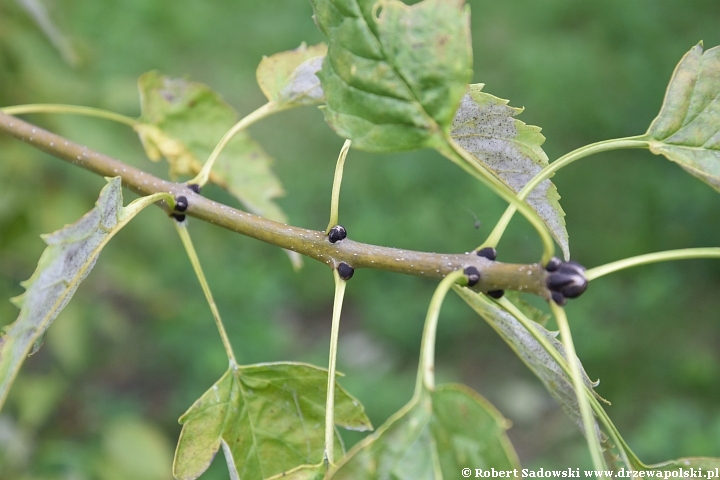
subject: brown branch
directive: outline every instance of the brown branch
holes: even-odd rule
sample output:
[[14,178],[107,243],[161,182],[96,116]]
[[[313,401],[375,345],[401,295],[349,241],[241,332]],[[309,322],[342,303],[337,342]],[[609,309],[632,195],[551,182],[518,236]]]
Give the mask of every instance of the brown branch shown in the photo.
[[120,176],[124,185],[141,196],[161,192],[186,196],[189,204],[186,214],[247,236],[308,256],[335,268],[343,261],[354,268],[370,268],[430,278],[441,278],[453,271],[473,266],[480,272],[480,281],[473,289],[480,291],[486,291],[510,289],[533,293],[549,299],[550,293],[546,286],[547,273],[540,264],[521,265],[490,261],[473,253],[457,254],[445,254],[421,252],[378,246],[356,242],[347,238],[333,244],[322,231],[309,230],[282,224],[218,203],[193,192],[186,185],[163,180],[101,153],[92,150],[12,116],[0,112],[0,131],[18,139],[56,157],[100,175],[111,177]]

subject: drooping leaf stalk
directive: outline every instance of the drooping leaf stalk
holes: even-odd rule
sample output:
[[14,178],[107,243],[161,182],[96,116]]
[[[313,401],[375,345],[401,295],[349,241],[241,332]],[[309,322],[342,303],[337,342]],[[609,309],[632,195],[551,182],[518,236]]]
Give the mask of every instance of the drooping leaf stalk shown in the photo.
[[458,270],[447,275],[440,283],[433,294],[427,313],[422,336],[420,360],[419,365],[415,390],[415,398],[422,394],[423,389],[433,390],[435,386],[434,366],[435,354],[436,333],[440,310],[443,302],[448,291],[458,280],[466,278],[462,270]]
[[[641,140],[641,136],[607,140],[587,145],[568,153],[546,167],[527,183],[523,189],[517,194],[517,198],[523,200],[543,181],[552,177],[560,169],[580,159],[595,154],[615,150],[637,148],[649,148],[649,141]],[[517,210],[516,205],[511,202],[487,239],[479,248],[488,247],[496,247],[505,231],[510,221]]]
[[601,471],[607,468],[604,460],[592,411],[585,392],[585,385],[583,381],[567,319],[564,309],[553,302],[550,302],[551,309],[560,330],[561,339],[565,349],[570,369],[571,378],[574,385],[585,433],[593,464],[595,470]]
[[352,143],[352,140],[346,140],[342,146],[337,162],[333,182],[331,198],[331,208],[330,219],[325,233],[327,234],[331,228],[339,223],[339,203],[340,189],[342,181],[345,160]]
[[186,221],[175,221],[174,224],[189,258],[207,301],[213,316],[226,353],[232,369],[237,366],[237,362],[222,320],[201,266],[188,231]]
[[329,464],[334,464],[334,434],[335,430],[334,411],[334,401],[337,349],[339,330],[343,299],[347,282],[339,277],[338,271],[334,268],[333,273],[335,285],[335,292],[333,308],[331,333],[328,372],[328,381],[326,405],[325,434],[325,448],[324,459]]

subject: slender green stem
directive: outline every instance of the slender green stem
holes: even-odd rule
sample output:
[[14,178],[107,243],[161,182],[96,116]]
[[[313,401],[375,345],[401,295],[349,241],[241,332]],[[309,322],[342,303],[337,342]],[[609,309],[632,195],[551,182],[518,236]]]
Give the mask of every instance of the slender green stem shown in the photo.
[[457,270],[447,275],[440,283],[433,294],[426,316],[421,344],[421,353],[416,384],[415,393],[416,398],[421,394],[423,390],[433,390],[435,386],[434,366],[436,334],[440,310],[445,297],[449,289],[459,280],[466,278],[462,270]]
[[342,181],[345,160],[348,152],[351,145],[352,141],[348,139],[344,143],[339,155],[336,165],[332,189],[331,202],[331,211],[329,224],[325,232],[327,234],[333,226],[338,225],[339,209],[339,201],[340,189]]
[[28,104],[1,108],[0,111],[9,115],[16,115],[38,113],[48,113],[71,114],[100,118],[124,124],[133,127],[140,123],[138,120],[124,115],[104,110],[91,107],[57,104]]
[[341,313],[345,290],[347,282],[339,277],[337,269],[333,269],[333,273],[335,284],[335,292],[332,319],[328,374],[328,383],[326,401],[325,436],[325,459],[329,466],[334,463],[334,434],[335,430],[334,413],[334,401],[337,348]]
[[207,183],[213,166],[215,162],[226,146],[235,135],[257,121],[267,116],[280,110],[274,102],[268,102],[243,118],[228,130],[216,146],[201,170],[195,178],[187,183],[190,184],[196,184],[202,187]]
[[555,245],[549,231],[535,211],[531,209],[525,201],[521,199],[505,185],[479,164],[477,160],[468,152],[455,142],[452,138],[448,137],[447,140],[452,149],[463,161],[459,162],[454,158],[450,158],[454,161],[469,173],[482,182],[521,213],[535,229],[538,233],[542,242],[543,247],[542,264],[547,263],[554,254]]
[[[568,153],[546,167],[531,179],[517,195],[518,198],[523,200],[527,198],[532,191],[543,181],[552,177],[560,169],[582,158],[595,154],[603,152],[621,149],[640,148],[648,148],[648,141],[642,140],[642,136],[624,138],[607,140],[587,145]],[[488,238],[480,247],[496,247],[505,231],[510,221],[517,210],[515,204],[510,204]]]
[[577,358],[566,315],[563,308],[552,302],[550,302],[551,309],[559,327],[563,345],[564,345],[570,368],[571,376],[576,394],[588,445],[595,470],[604,470],[606,467],[602,454],[602,449],[596,431],[596,425],[591,408],[585,393],[585,385]]
[[187,221],[180,222],[174,221],[175,225],[184,247],[186,251],[210,308],[218,330],[231,367],[232,369],[238,365],[231,345],[222,320],[200,264],[199,260],[187,229]]
[[720,258],[720,248],[691,248],[687,249],[683,249],[659,252],[632,257],[613,262],[590,269],[584,273],[588,281],[593,280],[605,275],[621,270],[642,265],[667,261],[692,259],[707,258]]

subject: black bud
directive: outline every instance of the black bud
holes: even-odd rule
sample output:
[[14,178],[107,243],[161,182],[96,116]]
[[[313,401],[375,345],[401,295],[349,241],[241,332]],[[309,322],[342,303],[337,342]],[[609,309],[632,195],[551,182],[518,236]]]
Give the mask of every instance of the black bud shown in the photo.
[[476,252],[478,256],[486,258],[490,260],[495,261],[497,257],[497,250],[491,247],[485,247]]
[[568,275],[561,273],[555,273],[548,276],[546,282],[547,287],[551,290],[559,290],[567,285],[571,284],[576,281],[575,275]]
[[181,222],[185,221],[186,216],[183,214],[171,214],[172,218],[174,218],[177,222]]
[[563,294],[559,292],[552,292],[551,296],[553,301],[557,304],[557,305],[562,306],[566,305],[567,301],[567,300]]
[[347,234],[346,229],[341,225],[336,225],[330,229],[328,235],[330,243],[335,243],[342,240],[346,238]]
[[344,262],[342,262],[338,265],[337,270],[340,277],[340,278],[346,281],[353,277],[354,272],[354,268],[350,266]]
[[179,196],[175,198],[175,204],[176,202],[175,209],[176,211],[183,212],[187,210],[188,205],[188,201],[186,197],[184,196]]
[[188,184],[187,187],[197,194],[199,194],[201,190],[201,189],[200,185],[196,184]]
[[[587,289],[588,283],[585,273],[585,267],[578,263],[572,261],[570,262],[560,262],[555,269],[548,274],[546,281],[547,288],[561,296],[565,302],[567,298],[575,298],[581,295]],[[555,262],[551,261],[545,269],[549,270],[550,264]],[[560,301],[556,301],[560,305],[564,305]]]
[[476,285],[480,280],[480,274],[476,267],[472,266],[468,266],[470,267],[465,268],[463,272],[466,276],[468,280],[467,286],[471,287]]
[[552,257],[549,261],[545,266],[545,270],[549,272],[553,272],[557,270],[560,267],[562,263],[560,259],[556,257]]
[[488,291],[487,294],[488,295],[493,298],[498,299],[503,297],[504,295],[504,290],[494,290],[492,291]]

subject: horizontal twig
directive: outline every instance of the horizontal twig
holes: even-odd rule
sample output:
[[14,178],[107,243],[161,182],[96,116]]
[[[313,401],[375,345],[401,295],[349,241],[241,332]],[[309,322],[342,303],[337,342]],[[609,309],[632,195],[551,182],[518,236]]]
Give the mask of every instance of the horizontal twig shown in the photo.
[[511,264],[487,260],[472,253],[450,254],[422,252],[377,246],[353,241],[348,238],[331,244],[323,231],[309,230],[279,223],[216,202],[197,194],[185,185],[163,180],[106,155],[102,154],[12,116],[0,112],[0,131],[20,140],[56,157],[100,175],[110,177],[121,176],[123,185],[142,196],[164,191],[175,196],[184,195],[188,200],[188,209],[182,213],[230,230],[313,258],[335,268],[343,261],[354,268],[370,268],[430,278],[442,278],[453,271],[473,266],[480,272],[480,281],[472,288],[479,291],[487,291],[511,289],[537,294],[547,299],[550,295],[546,285],[547,274],[540,264]]

